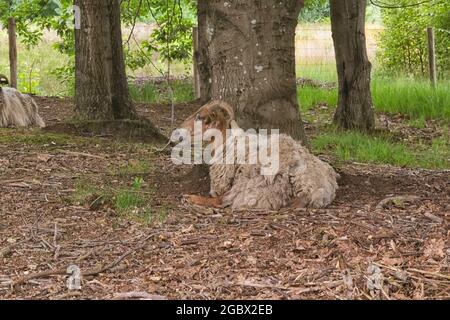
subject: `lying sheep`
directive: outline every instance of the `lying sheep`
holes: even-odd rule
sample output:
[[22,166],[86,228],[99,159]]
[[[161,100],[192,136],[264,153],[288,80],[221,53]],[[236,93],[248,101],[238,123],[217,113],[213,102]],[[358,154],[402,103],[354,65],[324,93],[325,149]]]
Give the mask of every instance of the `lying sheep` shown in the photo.
[[9,82],[5,75],[0,75],[0,127],[9,127],[13,126],[18,127],[24,127],[35,126],[44,127],[45,123],[39,115],[38,112],[38,107],[34,100],[28,95],[20,93],[18,90],[8,87],[3,87],[3,85],[8,85]]
[[[277,210],[287,207],[304,207],[321,208],[330,204],[334,199],[338,188],[337,179],[338,175],[331,166],[313,155],[304,147],[288,135],[279,134],[279,165],[276,171],[269,175],[262,175],[263,165],[259,162],[252,164],[226,164],[213,161],[210,169],[211,189],[210,193],[211,197],[205,197],[194,195],[185,196],[188,201],[198,205],[216,207],[231,207],[235,210],[253,209],[258,210]],[[194,139],[194,125],[202,123],[202,133],[209,129],[214,128],[220,130],[224,138],[225,143],[212,142],[214,152],[225,150],[224,146],[237,143],[236,136],[225,136],[227,129],[233,128],[235,132],[249,139],[253,138],[254,133],[249,133],[239,129],[234,119],[233,109],[227,104],[221,101],[212,101],[198,110],[195,114],[186,119],[179,129],[186,129]]]

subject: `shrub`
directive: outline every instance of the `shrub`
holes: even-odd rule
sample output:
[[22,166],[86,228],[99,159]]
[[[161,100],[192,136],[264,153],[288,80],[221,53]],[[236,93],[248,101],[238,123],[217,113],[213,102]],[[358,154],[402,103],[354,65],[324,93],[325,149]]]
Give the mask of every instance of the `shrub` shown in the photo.
[[[438,66],[438,71],[441,77],[450,74],[450,2],[446,1],[434,1],[420,5],[396,9],[384,9],[382,12],[385,29],[380,36],[380,50],[378,56],[378,61],[381,66],[381,71],[390,74],[404,73],[405,72],[413,76],[426,76],[428,73],[428,55],[426,29],[429,25],[435,28],[437,62]],[[398,0],[395,5],[409,5],[413,3],[411,0]]]

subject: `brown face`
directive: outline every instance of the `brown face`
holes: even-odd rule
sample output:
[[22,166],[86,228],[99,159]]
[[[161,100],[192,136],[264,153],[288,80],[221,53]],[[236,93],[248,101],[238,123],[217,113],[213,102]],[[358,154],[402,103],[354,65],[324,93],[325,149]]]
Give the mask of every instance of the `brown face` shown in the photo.
[[211,102],[202,107],[194,114],[188,118],[181,124],[180,129],[188,130],[191,136],[191,140],[194,141],[195,136],[195,132],[194,127],[196,123],[201,122],[201,129],[202,136],[208,129],[216,129],[222,132],[223,137],[225,138],[226,131],[230,126],[231,120],[234,120],[234,113],[231,107],[227,104],[221,101],[211,101]]

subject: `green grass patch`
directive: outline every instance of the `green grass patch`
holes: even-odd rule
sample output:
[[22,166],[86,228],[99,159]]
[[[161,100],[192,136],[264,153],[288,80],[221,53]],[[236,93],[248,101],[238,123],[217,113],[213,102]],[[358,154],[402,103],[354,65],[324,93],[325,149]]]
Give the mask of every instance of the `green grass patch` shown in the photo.
[[403,79],[379,79],[375,78],[372,82],[372,94],[374,103],[376,110],[388,113],[398,113],[408,115],[414,119],[442,119],[450,122],[450,82],[442,82],[436,89],[432,89],[428,81]]
[[305,112],[309,110],[313,107],[319,104],[325,104],[329,106],[337,106],[337,89],[329,89],[315,88],[307,86],[303,87],[299,87],[297,91],[299,103],[300,103],[301,111]]
[[420,153],[418,154],[420,166],[426,168],[437,168],[450,169],[450,134],[446,137],[441,137],[433,139],[431,146],[431,148],[428,146],[423,146],[419,147]]
[[52,146],[56,147],[61,146],[72,144],[91,144],[96,141],[86,138],[64,134],[60,134],[48,132],[44,132],[39,129],[14,129],[0,128],[0,143],[5,144],[13,144],[17,143],[29,145]]
[[[151,83],[147,83],[141,87],[138,87],[134,85],[130,85],[130,94],[134,101],[146,103],[171,103],[171,93],[167,84],[168,83],[164,83],[157,85]],[[173,93],[173,99],[175,103],[189,102],[194,100],[194,96],[192,84],[186,81],[177,81],[172,81],[171,85]]]
[[323,63],[321,64],[297,64],[296,69],[296,73],[297,77],[318,80],[324,82],[337,82],[337,77],[336,64],[331,64]]
[[[430,84],[426,81],[421,80],[395,79],[387,79],[375,78],[372,82],[372,93],[373,101],[376,111],[394,114],[401,114],[409,116],[411,120],[411,126],[419,128],[424,128],[426,119],[441,119],[447,122],[450,121],[450,82],[443,82],[435,89],[431,88]],[[338,93],[337,89],[331,89],[314,88],[306,86],[298,88],[298,97],[302,112],[304,112],[319,104],[325,103],[330,106],[337,106],[337,101]]]
[[[428,79],[409,78],[400,76],[387,78],[379,75],[375,69],[372,78],[372,94],[374,105],[377,111],[386,113],[407,115],[413,120],[412,125],[419,128],[423,126],[426,119],[441,119],[445,121],[450,121],[450,80],[440,80],[436,89],[432,88]],[[308,110],[315,105],[323,103],[333,106],[337,104],[338,89],[329,90],[327,89],[304,87],[298,88],[298,97],[303,111]],[[297,77],[306,78],[327,82],[337,82],[336,66],[333,64],[306,65],[297,65]]]
[[[59,68],[66,67],[72,63],[69,57],[60,53],[53,47],[58,38],[52,36],[40,42],[36,47],[28,48],[18,40],[18,82],[19,90],[25,92],[29,92],[40,95],[57,96],[65,95],[71,91],[67,82],[62,81],[53,71]],[[9,74],[8,45],[7,34],[4,28],[0,34],[0,73]]]
[[121,214],[126,214],[143,207],[145,203],[145,200],[140,192],[142,188],[143,180],[142,178],[135,178],[132,184],[131,188],[120,190],[114,195],[114,199],[115,209]]
[[90,205],[96,200],[105,197],[106,199],[107,194],[101,189],[94,185],[85,178],[77,180],[75,184],[75,190],[70,198],[71,202],[78,205]]
[[355,132],[351,132],[330,131],[321,134],[312,139],[311,143],[315,152],[332,154],[339,160],[344,162],[351,161],[366,163],[383,164],[388,164],[396,166],[417,168],[418,167],[432,169],[441,169],[450,167],[450,145],[447,139],[443,138],[436,139],[433,143],[431,147],[423,145],[407,146],[394,142],[387,136],[372,136]]
[[167,213],[164,208],[157,210],[153,210],[150,203],[154,194],[154,190],[144,187],[145,181],[140,177],[135,177],[132,181],[131,185],[123,186],[117,188],[113,187],[111,181],[104,181],[100,184],[96,184],[86,178],[82,178],[75,183],[75,190],[69,199],[72,204],[87,206],[92,210],[98,210],[105,206],[114,209],[119,216],[137,221],[146,224],[148,224],[156,221],[161,223],[165,220]]
[[150,173],[152,169],[151,165],[146,161],[144,160],[141,160],[137,161],[132,161],[126,164],[127,165],[117,166],[116,166],[110,169],[111,173],[120,177],[141,176]]
[[413,128],[422,129],[426,127],[426,119],[423,117],[419,117],[417,118],[412,118],[407,121],[407,125]]

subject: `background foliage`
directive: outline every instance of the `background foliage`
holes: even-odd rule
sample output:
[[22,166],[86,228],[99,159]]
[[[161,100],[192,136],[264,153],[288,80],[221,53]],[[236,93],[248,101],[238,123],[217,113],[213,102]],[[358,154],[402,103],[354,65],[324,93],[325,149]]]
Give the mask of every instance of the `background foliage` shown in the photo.
[[[407,73],[412,76],[426,76],[428,73],[428,58],[426,28],[429,26],[435,27],[436,47],[438,71],[441,78],[442,78],[450,73],[450,1],[440,1],[436,0],[422,5],[409,7],[398,9],[384,9],[382,13],[385,30],[382,32],[379,43],[381,49],[378,56],[378,60],[384,73],[392,74]],[[404,5],[415,3],[415,0],[399,0],[395,3]]]

